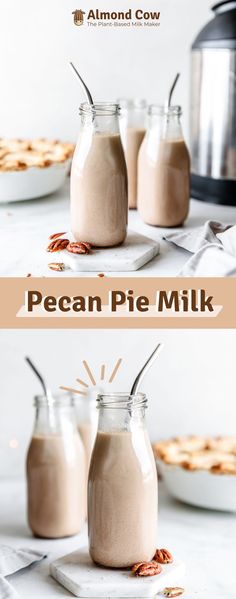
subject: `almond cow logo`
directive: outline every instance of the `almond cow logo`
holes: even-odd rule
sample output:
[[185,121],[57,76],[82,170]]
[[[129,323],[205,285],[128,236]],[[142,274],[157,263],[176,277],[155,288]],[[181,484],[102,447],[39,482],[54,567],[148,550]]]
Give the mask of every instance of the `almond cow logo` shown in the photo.
[[85,12],[80,9],[77,9],[71,13],[74,15],[74,23],[76,26],[80,26],[83,25],[84,21],[84,18]]

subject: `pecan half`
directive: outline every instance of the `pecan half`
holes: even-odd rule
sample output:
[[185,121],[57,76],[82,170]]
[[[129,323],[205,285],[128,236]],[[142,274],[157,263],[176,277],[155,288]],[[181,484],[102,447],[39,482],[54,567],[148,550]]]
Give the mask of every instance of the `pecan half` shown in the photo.
[[157,549],[155,554],[153,558],[153,560],[157,562],[157,563],[164,564],[172,563],[173,561],[173,557],[171,553],[168,550],[164,549]]
[[86,242],[82,241],[81,244],[86,247],[86,248],[89,252],[92,248],[92,245],[88,242]]
[[65,264],[61,262],[62,263],[49,263],[48,266],[51,270],[56,271],[64,271],[65,269]]
[[80,254],[89,254],[89,253],[91,249],[91,245],[87,242],[70,242],[67,246],[67,251],[71,252],[69,253]]
[[66,232],[59,232],[61,233],[56,233],[49,236],[50,241],[51,240],[53,240],[57,239],[63,235],[65,235]]
[[133,565],[131,569],[134,574],[138,577],[147,576],[154,576],[160,574],[162,570],[161,566],[154,561],[150,562],[137,562],[139,563]]
[[166,597],[172,598],[180,596],[185,592],[185,589],[180,587],[166,587],[163,591],[163,595]]
[[69,241],[68,239],[64,239],[61,238],[54,240],[48,245],[47,250],[49,252],[55,252],[60,251],[66,249],[69,243]]

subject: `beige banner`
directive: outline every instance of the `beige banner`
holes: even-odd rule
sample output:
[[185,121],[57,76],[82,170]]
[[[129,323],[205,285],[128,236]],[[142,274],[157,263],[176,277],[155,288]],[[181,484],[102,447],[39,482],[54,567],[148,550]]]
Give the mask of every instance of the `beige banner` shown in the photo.
[[0,328],[158,328],[236,328],[236,279],[209,278],[205,279],[187,278],[102,278],[93,277],[89,278],[58,279],[52,278],[0,278]]

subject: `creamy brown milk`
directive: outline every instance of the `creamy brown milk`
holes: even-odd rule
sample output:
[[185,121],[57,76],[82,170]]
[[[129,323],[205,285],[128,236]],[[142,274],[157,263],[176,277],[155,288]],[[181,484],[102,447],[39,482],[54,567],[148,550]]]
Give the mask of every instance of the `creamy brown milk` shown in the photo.
[[139,150],[145,134],[145,128],[135,128],[130,127],[126,129],[124,143],[128,175],[128,202],[129,208],[133,209],[137,207],[137,187],[138,165],[138,156]]
[[161,140],[158,149],[158,155],[155,157],[150,153],[147,140],[145,139],[140,150],[138,164],[138,207],[141,217],[147,224],[165,227],[179,226],[183,223],[187,216],[189,207],[190,185],[190,160],[187,147],[183,139],[169,139]]
[[89,242],[93,245],[99,247],[117,246],[124,241],[126,236],[128,203],[127,188],[127,172],[124,154],[121,142],[120,135],[108,133],[97,133],[92,135],[88,132],[82,135],[77,145],[73,159],[71,177],[71,225],[73,234],[76,240]]
[[92,457],[89,476],[88,498],[89,534],[90,554],[93,560],[102,565],[116,568],[129,566],[139,561],[150,561],[154,555],[156,546],[157,507],[157,477],[154,459],[149,439],[147,432],[137,428],[137,432],[116,432],[112,433],[98,432]]
[[85,459],[84,450],[77,431],[71,439],[64,441],[61,435],[51,435],[33,436],[28,452],[27,463],[28,493],[28,517],[30,528],[36,536],[48,538],[58,538],[73,535],[79,532],[84,522],[86,513],[85,496]]

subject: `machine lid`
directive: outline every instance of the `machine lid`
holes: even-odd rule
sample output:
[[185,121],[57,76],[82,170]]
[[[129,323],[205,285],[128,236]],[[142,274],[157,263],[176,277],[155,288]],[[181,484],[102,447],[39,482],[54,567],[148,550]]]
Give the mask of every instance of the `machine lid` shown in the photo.
[[236,8],[236,0],[223,0],[219,2],[212,7],[212,11],[219,13],[225,12],[232,9]]
[[236,49],[236,0],[222,0],[212,7],[212,9],[216,16],[204,27],[195,40],[192,46],[192,49],[205,48],[217,48]]

